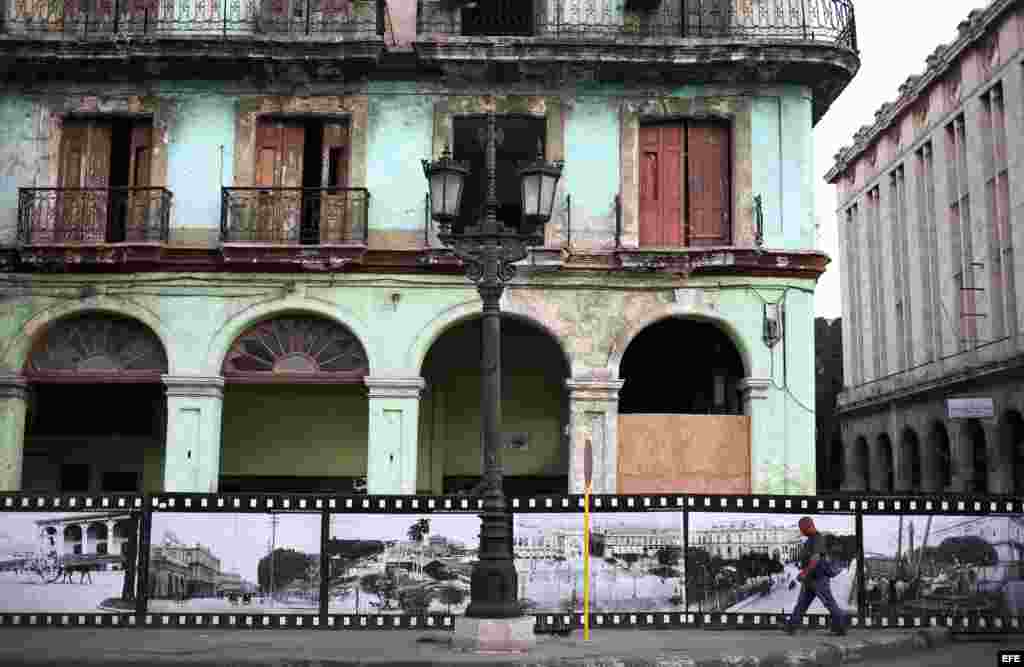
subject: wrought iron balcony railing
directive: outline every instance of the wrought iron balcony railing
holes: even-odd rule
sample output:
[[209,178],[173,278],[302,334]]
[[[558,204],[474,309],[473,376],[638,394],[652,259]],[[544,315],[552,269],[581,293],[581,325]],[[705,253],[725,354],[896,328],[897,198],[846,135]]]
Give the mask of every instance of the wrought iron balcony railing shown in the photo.
[[221,240],[226,243],[260,243],[292,245],[368,244],[368,212],[370,193],[366,188],[251,188],[222,188]]
[[857,51],[854,10],[852,0],[495,0],[472,3],[448,0],[419,0],[418,29],[421,41],[431,33],[454,36],[523,36],[563,40],[596,40],[698,38],[731,38],[753,40],[787,40],[821,42]]
[[112,188],[19,188],[18,237],[22,245],[89,244],[132,242],[149,242],[164,243],[168,240],[172,193],[162,187]]
[[79,38],[108,35],[163,37],[193,36],[198,37],[245,37],[271,39],[275,37],[298,37],[314,39],[370,39],[379,34],[384,0],[13,0],[8,6],[4,23],[8,34],[31,34],[42,37],[48,35]]

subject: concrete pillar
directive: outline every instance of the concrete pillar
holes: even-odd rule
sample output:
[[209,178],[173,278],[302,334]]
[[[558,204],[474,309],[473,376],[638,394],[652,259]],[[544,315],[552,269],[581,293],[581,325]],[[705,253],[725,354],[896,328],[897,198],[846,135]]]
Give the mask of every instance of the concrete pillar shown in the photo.
[[119,555],[120,552],[118,543],[115,541],[114,532],[115,521],[106,520],[107,534],[107,552],[111,555]]
[[893,481],[893,487],[892,491],[897,494],[904,494],[912,492],[912,453],[907,443],[901,435],[898,441],[893,444],[893,464],[894,468]]
[[579,378],[566,381],[570,401],[569,493],[579,494],[584,492],[584,462],[585,444],[589,437],[592,445],[593,466],[592,493],[618,494],[618,464],[617,445],[618,395],[625,381],[607,379]]
[[420,376],[367,376],[364,381],[369,390],[369,419],[367,494],[415,494],[417,487],[417,467],[419,419],[418,415],[420,395],[426,383]]
[[20,491],[22,482],[24,434],[27,402],[27,380],[21,376],[3,374],[0,378],[0,491]]
[[83,523],[79,525],[81,533],[81,554],[85,555],[89,553],[88,546],[89,545],[88,538],[88,530],[89,524]]
[[778,466],[777,447],[784,447],[784,443],[774,442],[772,436],[772,425],[777,416],[772,413],[772,407],[768,399],[772,381],[768,378],[757,378],[749,377],[741,380],[739,384],[744,404],[744,413],[750,417],[751,492],[755,494],[764,493],[780,493],[779,485],[772,474]]
[[956,423],[949,430],[951,457],[951,473],[952,481],[949,491],[953,493],[965,493],[971,489],[974,477],[972,443],[967,435],[965,423]]
[[863,487],[863,476],[858,468],[856,447],[857,445],[856,437],[851,441],[845,442],[843,446],[843,469],[842,482],[840,490],[844,492],[860,492],[865,490]]
[[988,472],[988,487],[986,492],[990,494],[1007,494],[1012,493],[1013,481],[1013,470],[1012,463],[1004,456],[1005,448],[1003,444],[1003,432],[1008,426],[999,424],[994,421],[982,421],[982,427],[986,440]]
[[222,408],[224,381],[222,377],[180,376],[163,375],[162,379],[167,388],[167,429],[164,462],[163,491],[170,492],[212,493],[217,491],[220,467]]

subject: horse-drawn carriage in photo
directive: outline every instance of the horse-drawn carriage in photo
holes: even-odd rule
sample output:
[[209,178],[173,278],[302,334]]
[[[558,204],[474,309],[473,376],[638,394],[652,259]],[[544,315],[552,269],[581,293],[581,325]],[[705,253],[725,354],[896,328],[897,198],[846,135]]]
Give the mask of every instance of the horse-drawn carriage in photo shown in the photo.
[[84,583],[87,577],[92,584],[92,573],[111,569],[122,564],[122,558],[117,556],[94,554],[83,555],[75,554],[66,554],[60,555],[52,552],[47,555],[42,555],[27,561],[23,565],[22,570],[36,574],[46,584],[59,582],[72,583],[72,578],[74,574],[79,574],[79,583]]

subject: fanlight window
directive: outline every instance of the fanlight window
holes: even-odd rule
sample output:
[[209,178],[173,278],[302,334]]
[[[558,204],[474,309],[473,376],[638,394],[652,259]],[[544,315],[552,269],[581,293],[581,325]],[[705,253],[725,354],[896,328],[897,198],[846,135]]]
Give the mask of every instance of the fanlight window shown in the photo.
[[224,363],[223,372],[226,379],[245,382],[287,381],[292,382],[359,382],[368,372],[368,360],[362,344],[348,329],[334,322],[320,318],[294,316],[272,319],[254,326],[241,335],[231,348]]
[[35,347],[29,359],[27,373],[38,378],[93,379],[97,376],[107,376],[111,379],[141,380],[145,379],[159,381],[159,376],[167,372],[167,359],[162,343],[148,327],[134,319],[95,313],[62,320],[52,325]]

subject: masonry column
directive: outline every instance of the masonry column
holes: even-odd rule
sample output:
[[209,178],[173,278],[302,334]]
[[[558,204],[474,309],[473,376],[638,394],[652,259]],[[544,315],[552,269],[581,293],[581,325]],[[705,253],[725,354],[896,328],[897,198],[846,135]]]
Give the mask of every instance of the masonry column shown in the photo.
[[[744,414],[750,417],[750,459],[751,493],[782,493],[780,486],[784,486],[784,469],[785,461],[779,455],[785,440],[784,431],[779,431],[778,414],[773,414],[769,394],[772,381],[768,378],[757,378],[750,377],[740,380],[739,387],[743,395]],[[778,446],[774,448],[771,446],[773,442]]]
[[1013,465],[1011,461],[1004,457],[1004,449],[1002,439],[1002,431],[1008,426],[999,424],[994,420],[982,420],[982,426],[986,443],[986,459],[988,467],[988,487],[986,492],[990,494],[1007,494],[1012,493],[1013,481]]
[[22,479],[24,434],[27,399],[27,379],[21,376],[9,375],[0,375],[0,491],[17,491],[21,489]]
[[618,494],[618,445],[617,432],[619,392],[624,384],[621,380],[606,378],[583,377],[566,381],[570,401],[569,493],[579,494],[584,492],[584,452],[587,439],[591,440],[593,461],[592,493]]
[[425,384],[423,378],[416,376],[369,376],[363,379],[369,391],[368,460],[367,481],[367,494],[415,494],[417,486],[417,465],[419,420],[418,415],[420,396]]
[[972,450],[973,444],[964,432],[964,423],[953,422],[954,427],[949,429],[951,460],[951,485],[948,492],[957,493],[965,493],[972,487],[974,479],[974,463]]
[[213,493],[217,491],[220,467],[220,462],[223,390],[224,382],[223,377],[179,376],[166,375],[161,377],[166,386],[168,418],[164,459],[163,492]]

